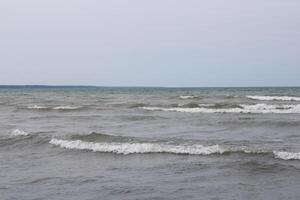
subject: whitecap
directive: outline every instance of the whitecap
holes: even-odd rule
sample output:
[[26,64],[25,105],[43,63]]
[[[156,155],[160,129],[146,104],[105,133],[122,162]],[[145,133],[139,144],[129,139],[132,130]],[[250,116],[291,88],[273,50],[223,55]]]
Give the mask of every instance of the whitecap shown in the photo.
[[121,154],[125,155],[132,154],[158,153],[180,154],[187,155],[210,155],[215,154],[234,153],[257,154],[266,154],[273,153],[274,157],[278,159],[289,160],[300,160],[300,153],[278,151],[268,152],[270,151],[250,149],[244,146],[238,147],[226,147],[218,145],[219,144],[214,145],[206,146],[198,144],[189,145],[185,144],[178,144],[180,145],[161,143],[153,143],[147,142],[143,143],[133,142],[132,143],[126,142],[89,142],[81,140],[71,140],[57,139],[53,138],[48,142],[51,144],[65,149],[76,150],[84,150],[96,152],[109,153]]
[[202,155],[218,154],[222,154],[228,151],[228,150],[218,145],[207,146],[199,145],[200,144],[194,145],[173,145],[169,144],[149,143],[106,143],[104,142],[100,143],[88,142],[80,140],[65,140],[53,139],[48,143],[64,148],[68,149],[87,150],[97,152],[103,152],[121,154],[125,154],[125,155],[129,154],[158,153],[164,153],[179,154]]
[[29,133],[24,131],[20,129],[16,129],[11,132],[11,136],[28,136],[29,134]]
[[176,112],[197,113],[243,113],[264,114],[272,113],[281,114],[300,113],[300,106],[299,104],[295,105],[274,105],[262,104],[248,105],[242,104],[244,105],[240,105],[239,104],[240,108],[218,108],[220,109],[203,107],[195,108],[184,108],[178,107],[169,108],[157,107],[140,107],[143,109],[151,111],[163,111]]
[[300,152],[297,153],[293,152],[278,151],[274,151],[275,158],[286,160],[299,160],[300,158]]
[[183,99],[192,99],[197,97],[192,95],[191,95],[187,95],[185,96],[181,96],[178,98]]
[[300,97],[284,96],[252,96],[248,95],[250,96],[246,96],[247,98],[255,100],[270,101],[300,101]]
[[54,107],[53,110],[74,110],[79,109],[82,107],[76,106],[56,106],[58,107]]
[[45,106],[33,105],[34,106],[29,106],[26,108],[31,109],[47,109],[49,108]]

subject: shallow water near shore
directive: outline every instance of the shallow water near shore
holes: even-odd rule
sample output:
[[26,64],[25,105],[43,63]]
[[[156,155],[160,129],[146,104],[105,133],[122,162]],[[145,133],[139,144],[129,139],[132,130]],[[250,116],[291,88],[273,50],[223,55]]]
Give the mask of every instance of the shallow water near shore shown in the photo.
[[0,87],[0,189],[1,199],[7,200],[12,199],[129,199],[293,199],[299,199],[300,171],[300,88],[113,88],[91,87]]

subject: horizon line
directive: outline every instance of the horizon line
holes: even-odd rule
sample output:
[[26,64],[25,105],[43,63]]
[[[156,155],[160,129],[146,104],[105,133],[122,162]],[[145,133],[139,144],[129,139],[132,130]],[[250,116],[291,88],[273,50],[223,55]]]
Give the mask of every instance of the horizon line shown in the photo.
[[300,87],[300,86],[113,86],[95,85],[74,85],[68,84],[70,85],[58,84],[59,85],[53,84],[3,84],[5,85],[0,84],[0,87],[58,87],[80,87],[107,88],[296,88]]

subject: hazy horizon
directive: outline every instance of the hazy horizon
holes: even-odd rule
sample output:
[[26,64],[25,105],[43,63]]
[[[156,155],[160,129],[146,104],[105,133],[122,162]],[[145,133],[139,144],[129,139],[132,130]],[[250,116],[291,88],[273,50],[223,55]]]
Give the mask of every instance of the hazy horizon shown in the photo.
[[83,85],[120,87],[127,86],[150,87],[271,87],[300,86],[300,59],[298,55],[300,51],[300,2],[295,0],[288,1],[272,0],[261,1],[257,0],[243,2],[236,0],[223,1],[219,0],[207,1],[173,1],[169,0],[161,1],[143,1],[138,0],[124,1],[117,0],[111,1],[77,0],[73,1],[69,0],[62,2],[57,0],[46,1],[31,0],[27,1],[13,0],[0,2],[0,21],[1,25],[0,40],[0,85]]
[[14,85],[0,85],[0,88],[6,88],[4,87],[12,88],[16,87],[17,88],[21,88],[25,87],[32,88],[30,87],[37,88],[42,88],[63,87],[68,87],[72,88],[81,87],[86,88],[90,87],[99,88],[161,88],[172,89],[172,88],[176,89],[180,89],[180,88],[185,89],[189,89],[214,88],[300,88],[300,86],[182,86],[184,87],[178,86],[150,86],[125,86],[127,85],[122,86],[118,86],[100,85],[75,85],[77,84],[69,85],[58,85],[56,84],[48,85],[32,84],[28,85],[16,84]]

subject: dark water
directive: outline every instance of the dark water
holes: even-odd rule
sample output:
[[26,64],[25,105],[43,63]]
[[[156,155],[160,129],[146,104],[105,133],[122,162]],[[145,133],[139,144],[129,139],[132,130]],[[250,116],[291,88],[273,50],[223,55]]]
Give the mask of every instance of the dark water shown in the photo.
[[300,199],[300,88],[204,88],[200,89],[134,88],[44,87],[0,87],[0,199],[7,200],[20,199],[24,200],[39,199],[70,199],[74,200],[91,199],[199,199]]

